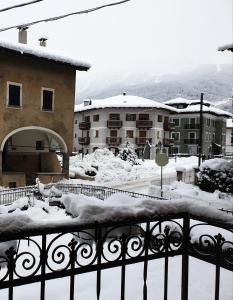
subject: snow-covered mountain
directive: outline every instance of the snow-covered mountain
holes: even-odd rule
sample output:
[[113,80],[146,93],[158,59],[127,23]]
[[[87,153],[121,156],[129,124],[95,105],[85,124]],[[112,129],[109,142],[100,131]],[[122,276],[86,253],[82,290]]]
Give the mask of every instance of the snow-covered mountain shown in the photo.
[[108,77],[108,80],[104,79],[104,75],[94,82],[89,82],[88,86],[78,94],[78,102],[81,102],[85,98],[101,99],[120,94],[124,92],[128,94],[135,95],[159,101],[163,101],[174,98],[179,97],[190,99],[199,99],[201,91],[205,94],[204,97],[207,100],[212,101],[222,108],[228,109],[232,109],[231,101],[227,100],[232,96],[233,70],[231,65],[223,65],[219,68],[215,65],[204,65],[193,70],[177,74],[170,74],[159,77],[145,74],[123,75],[116,74]]

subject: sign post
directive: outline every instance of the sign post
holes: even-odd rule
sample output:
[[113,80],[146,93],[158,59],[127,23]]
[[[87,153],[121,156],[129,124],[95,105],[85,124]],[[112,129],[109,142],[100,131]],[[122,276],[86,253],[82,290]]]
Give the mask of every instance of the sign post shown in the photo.
[[156,154],[155,161],[157,165],[161,167],[161,197],[163,197],[163,167],[167,165],[169,160],[169,159],[166,153],[163,153],[162,150],[159,150]]

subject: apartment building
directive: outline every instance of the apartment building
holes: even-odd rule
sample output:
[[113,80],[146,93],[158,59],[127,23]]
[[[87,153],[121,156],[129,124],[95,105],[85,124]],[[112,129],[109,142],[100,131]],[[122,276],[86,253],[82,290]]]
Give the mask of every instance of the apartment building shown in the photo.
[[[81,71],[87,71],[90,66],[77,60],[52,53],[43,47],[31,47],[25,44],[4,42],[0,41],[0,150],[0,185],[12,187],[21,186],[33,183],[36,177],[40,178],[42,182],[47,182],[59,180],[64,176],[68,177],[69,169],[69,155],[73,150],[73,128],[74,118],[73,111],[75,95],[75,90],[76,70]],[[61,168],[56,155],[58,151],[63,157],[63,168]],[[23,37],[23,42],[26,43],[26,32],[22,29]]]
[[227,119],[226,130],[226,142],[225,151],[226,155],[233,155],[233,119]]
[[140,157],[147,142],[151,145],[159,145],[170,146],[170,129],[169,116],[171,112],[176,111],[175,109],[164,104],[144,98],[123,94],[118,96],[100,100],[86,100],[81,104],[75,106],[74,142],[74,151],[85,154],[94,152],[98,148],[107,148],[117,154],[120,148],[124,147],[128,143],[133,147]]
[[[171,148],[171,153],[177,153],[193,155],[198,154],[198,148],[200,129],[200,100],[189,100],[181,98],[176,98],[163,103],[176,109],[176,113],[172,112],[170,118],[173,125],[174,129],[171,133],[171,138],[174,142],[174,144]],[[206,155],[206,157],[213,155],[225,154],[226,136],[226,124],[227,118],[232,117],[231,113],[222,110],[215,107],[208,101],[204,101],[203,110],[203,126],[202,130],[203,142],[203,146],[202,153]]]

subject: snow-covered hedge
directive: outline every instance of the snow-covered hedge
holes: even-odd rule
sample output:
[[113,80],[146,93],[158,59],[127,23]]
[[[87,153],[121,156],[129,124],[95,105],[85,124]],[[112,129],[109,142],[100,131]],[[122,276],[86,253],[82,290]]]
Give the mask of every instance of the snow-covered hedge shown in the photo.
[[126,148],[123,148],[120,152],[118,156],[119,158],[125,161],[127,161],[132,165],[139,165],[140,163],[139,164],[138,158],[136,154],[133,149],[129,147],[124,147]]
[[216,159],[211,159],[206,161],[200,166],[200,170],[197,174],[198,181],[197,182],[199,186],[202,190],[210,192],[215,192],[213,191],[218,190],[222,192],[231,193],[233,194],[233,161],[229,161],[224,159],[218,158],[214,158]]

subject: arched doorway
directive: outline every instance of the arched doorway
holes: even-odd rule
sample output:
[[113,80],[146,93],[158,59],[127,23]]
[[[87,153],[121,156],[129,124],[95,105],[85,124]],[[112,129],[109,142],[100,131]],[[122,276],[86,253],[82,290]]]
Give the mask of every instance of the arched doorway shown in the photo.
[[[53,181],[57,181],[64,177],[65,173],[67,175],[69,167],[69,159],[67,146],[63,138],[53,130],[41,127],[29,126],[31,127],[23,127],[10,132],[2,141],[0,150],[2,153],[2,169],[3,185],[14,186],[12,185],[21,186],[30,184],[34,184],[37,177],[41,179],[41,181],[45,183]],[[60,154],[62,158],[60,163],[57,154]]]

